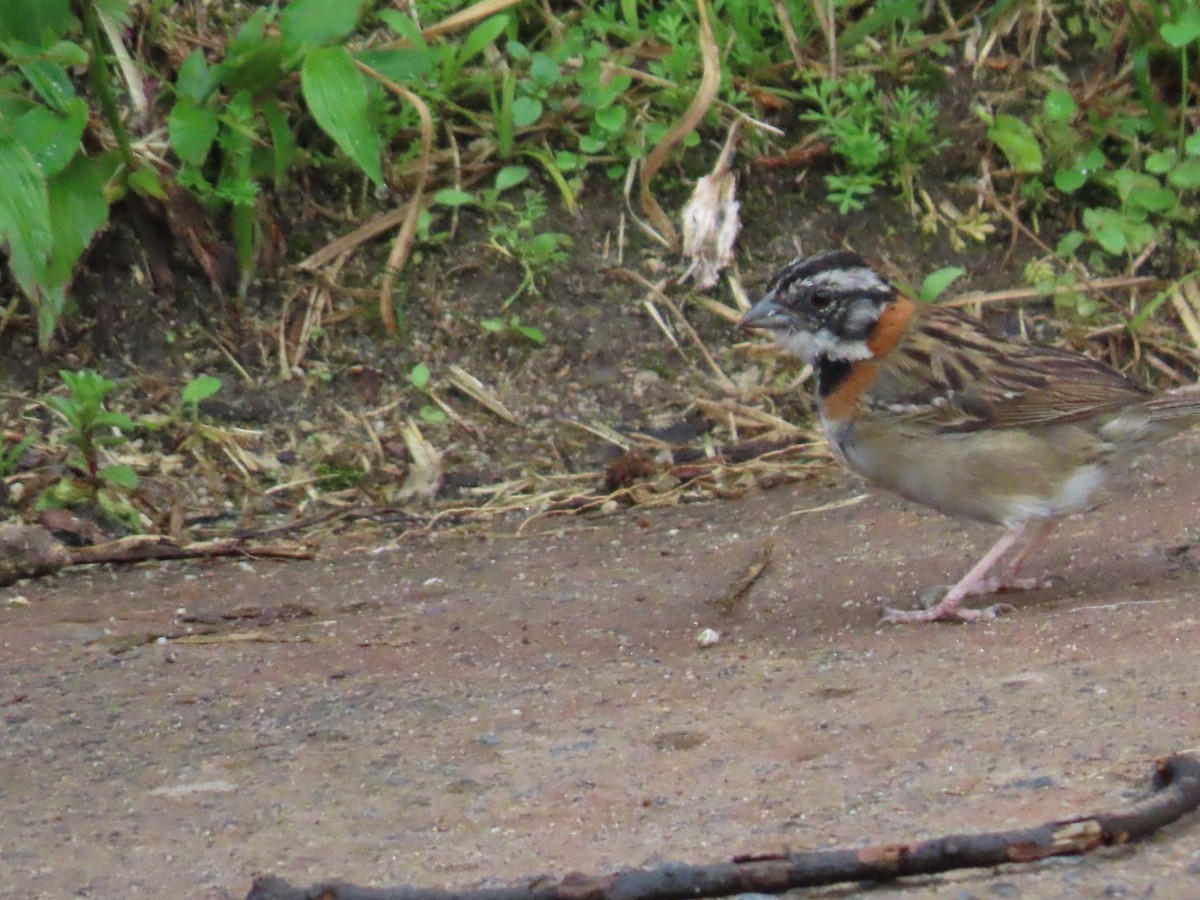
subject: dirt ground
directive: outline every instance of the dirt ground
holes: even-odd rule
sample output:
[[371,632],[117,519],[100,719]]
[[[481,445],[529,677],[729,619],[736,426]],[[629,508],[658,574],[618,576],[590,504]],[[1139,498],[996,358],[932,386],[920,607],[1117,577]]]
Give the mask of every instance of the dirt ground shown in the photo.
[[[743,853],[824,848],[1014,827],[1119,806],[1145,794],[1154,757],[1200,746],[1197,672],[1200,578],[1200,436],[1175,440],[1113,486],[1100,510],[1066,523],[1034,565],[1060,576],[1050,589],[1014,598],[1018,612],[985,624],[877,628],[879,596],[910,605],[918,588],[955,579],[995,535],[875,494],[849,505],[865,485],[832,470],[807,482],[739,500],[623,514],[518,538],[438,536],[388,547],[386,534],[313,562],[240,561],[91,570],[0,590],[1,758],[0,895],[16,898],[245,897],[253,872],[272,872],[300,884],[336,877],[367,885],[472,886],[670,861],[713,862]],[[1200,817],[1192,816],[1141,845],[1089,856],[870,888],[871,897],[1195,897],[1200,869]],[[711,606],[766,541],[774,541],[773,563],[729,617]],[[702,650],[696,635],[710,626],[723,638]],[[153,638],[209,632],[207,644]],[[268,615],[222,619],[246,606]],[[809,894],[849,896],[849,886]]]

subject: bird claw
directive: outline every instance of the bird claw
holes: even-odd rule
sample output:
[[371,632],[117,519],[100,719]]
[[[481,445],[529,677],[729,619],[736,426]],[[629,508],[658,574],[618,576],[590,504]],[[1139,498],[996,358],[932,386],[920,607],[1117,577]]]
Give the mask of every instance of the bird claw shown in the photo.
[[877,625],[925,623],[956,618],[967,622],[994,619],[1004,613],[1015,611],[1015,607],[1006,603],[997,603],[982,609],[959,607],[943,609],[938,606],[916,610],[903,610],[885,607]]

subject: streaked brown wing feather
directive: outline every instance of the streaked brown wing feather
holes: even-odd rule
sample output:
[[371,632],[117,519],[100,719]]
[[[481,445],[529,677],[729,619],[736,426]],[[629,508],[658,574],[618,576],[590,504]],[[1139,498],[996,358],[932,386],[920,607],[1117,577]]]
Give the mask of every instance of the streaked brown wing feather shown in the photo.
[[882,361],[878,377],[871,388],[877,414],[889,414],[903,420],[938,426],[947,431],[965,432],[983,428],[1016,428],[1075,422],[1113,412],[1151,396],[1146,388],[1109,366],[1080,354],[996,335],[978,320],[948,308],[925,307],[904,341]]

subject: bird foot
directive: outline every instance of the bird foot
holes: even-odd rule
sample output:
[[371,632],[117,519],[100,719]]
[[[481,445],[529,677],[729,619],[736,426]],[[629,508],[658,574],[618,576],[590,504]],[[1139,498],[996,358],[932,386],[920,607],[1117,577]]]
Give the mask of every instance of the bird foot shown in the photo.
[[949,604],[943,602],[929,608],[916,610],[901,610],[884,606],[882,616],[877,624],[902,624],[923,623],[954,619],[965,621],[976,621],[993,619],[1004,613],[1015,611],[1015,607],[1006,603],[997,603],[982,609],[978,609]]
[[980,596],[1009,591],[1017,591],[1040,590],[1051,586],[1052,580],[1048,577],[1044,578],[1024,577],[1001,577],[982,579],[979,584],[964,592],[964,596]]

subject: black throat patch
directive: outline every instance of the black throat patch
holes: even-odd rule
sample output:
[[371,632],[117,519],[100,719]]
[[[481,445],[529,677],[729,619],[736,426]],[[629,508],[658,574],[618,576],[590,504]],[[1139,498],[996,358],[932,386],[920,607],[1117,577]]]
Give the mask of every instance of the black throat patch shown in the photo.
[[818,396],[822,398],[828,397],[838,389],[850,374],[852,370],[852,362],[848,360],[823,357],[818,361],[816,368]]

